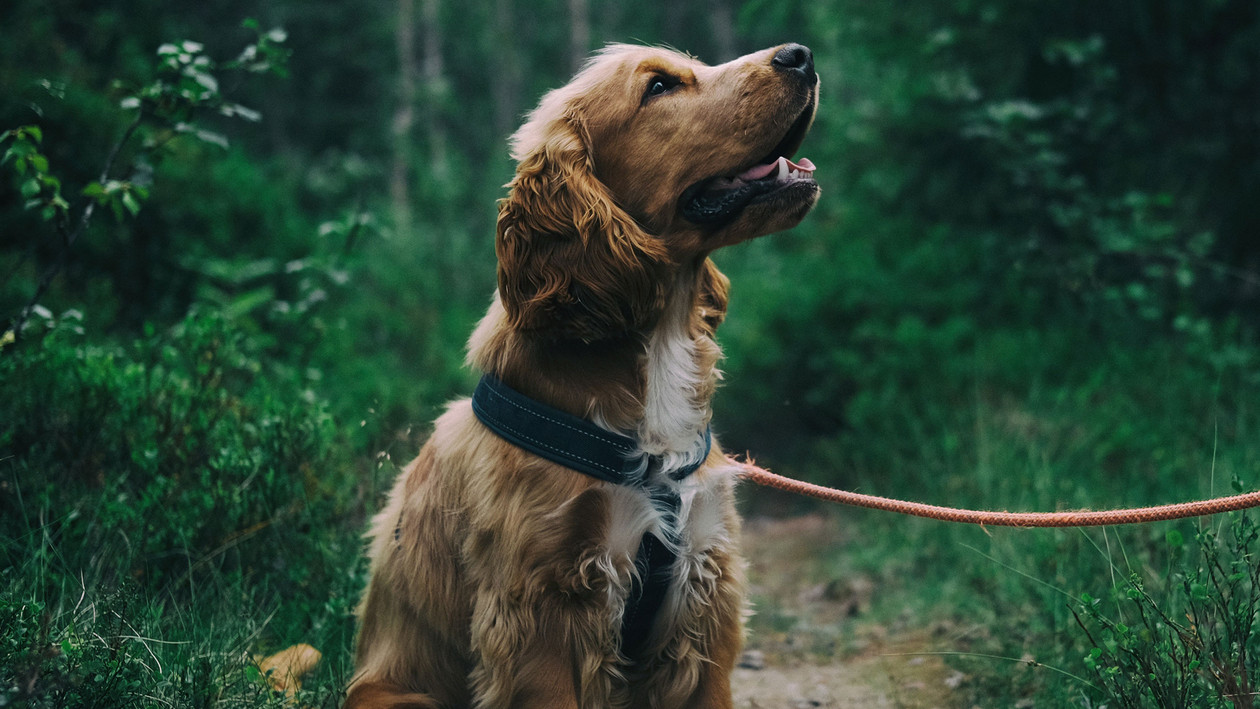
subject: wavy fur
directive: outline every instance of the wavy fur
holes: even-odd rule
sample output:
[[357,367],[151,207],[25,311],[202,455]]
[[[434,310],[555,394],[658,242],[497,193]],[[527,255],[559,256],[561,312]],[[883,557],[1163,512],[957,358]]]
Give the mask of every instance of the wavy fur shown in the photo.
[[[673,484],[681,498],[675,576],[642,654],[627,658],[620,649],[620,626],[641,537],[667,523],[645,489],[613,486],[544,460],[500,440],[476,420],[467,399],[451,404],[416,459],[403,470],[368,532],[371,578],[360,606],[356,669],[345,706],[355,708],[730,708],[729,677],[742,643],[745,606],[732,466],[716,444],[695,474]],[[816,91],[773,66],[774,48],[714,68],[667,50],[618,45],[598,54],[570,84],[547,95],[512,139],[518,169],[500,206],[496,244],[500,288],[470,340],[468,362],[527,395],[638,439],[644,450],[661,456],[665,474],[704,454],[695,444],[711,417],[710,401],[720,377],[715,332],[725,316],[729,283],[707,257],[712,249],[793,225],[812,204],[751,208],[720,227],[694,227],[677,214],[682,193],[697,180],[742,169],[748,155],[767,152],[802,111],[811,111]],[[691,85],[666,101],[644,99],[644,79],[668,70]],[[673,154],[665,163],[654,150]]]

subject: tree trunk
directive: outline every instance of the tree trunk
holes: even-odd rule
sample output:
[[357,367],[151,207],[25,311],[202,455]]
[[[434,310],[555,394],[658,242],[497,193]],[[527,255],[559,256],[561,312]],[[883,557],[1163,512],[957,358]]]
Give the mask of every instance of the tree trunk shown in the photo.
[[581,68],[585,61],[590,50],[590,35],[589,0],[569,0],[570,28],[570,63],[574,72]]
[[393,142],[393,161],[389,187],[393,217],[396,230],[404,238],[408,237],[412,226],[411,193],[409,176],[412,162],[412,136],[415,120],[418,69],[415,52],[415,25],[414,0],[398,0],[395,39],[399,69],[398,73],[397,102],[391,127]]
[[[495,64],[496,69],[490,76],[494,113],[495,140],[500,140],[513,132],[520,117],[520,87],[522,72],[522,60],[513,41],[499,41],[495,44],[497,55]],[[519,35],[514,26],[514,17],[512,0],[496,0],[494,19],[494,36],[500,38],[513,38]]]
[[446,129],[442,122],[440,108],[446,97],[440,14],[440,0],[421,0],[422,26],[424,45],[422,70],[425,89],[426,116],[430,161],[429,168],[434,179],[441,180],[446,178],[449,172]]
[[721,63],[736,58],[738,51],[736,45],[734,15],[731,7],[730,0],[709,0],[709,11],[712,39],[717,56],[709,58],[712,63]]

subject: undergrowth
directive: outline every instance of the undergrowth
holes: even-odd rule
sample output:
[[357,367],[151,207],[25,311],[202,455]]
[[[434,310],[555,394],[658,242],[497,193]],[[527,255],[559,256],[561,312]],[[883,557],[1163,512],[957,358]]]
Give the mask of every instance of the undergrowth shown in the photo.
[[1170,530],[1168,556],[1177,560],[1166,575],[1150,583],[1137,571],[1102,599],[1084,594],[1075,618],[1092,647],[1083,661],[1116,706],[1131,709],[1243,708],[1256,706],[1260,678],[1260,590],[1260,529],[1249,514],[1234,514],[1218,528],[1207,524],[1197,533],[1194,544],[1185,545],[1181,534]]
[[[1203,685],[1203,703],[1184,706],[1251,706],[1222,699],[1234,690],[1213,690],[1208,668],[1230,666],[1230,640],[1210,650],[1207,637],[1224,638],[1224,618],[1234,618],[1236,639],[1249,617],[1253,628],[1246,660],[1255,692],[1255,615],[1260,587],[1237,574],[1257,569],[1256,544],[1239,546],[1234,529],[1254,529],[1255,514],[1092,530],[988,529],[852,509],[826,508],[836,521],[835,543],[811,549],[811,564],[793,570],[819,589],[870,587],[871,604],[832,628],[819,627],[811,610],[787,599],[761,597],[752,639],[755,647],[759,632],[807,639],[840,662],[850,653],[880,652],[880,637],[910,637],[959,672],[958,705],[986,707],[1065,707],[1180,706],[1175,703],[1122,703],[1117,692],[1155,692],[1147,685],[1178,681]],[[976,362],[957,376],[927,367],[906,377],[873,424],[859,423],[817,448],[807,463],[777,465],[768,455],[758,461],[791,476],[818,479],[862,492],[953,506],[1007,510],[1104,509],[1176,502],[1228,494],[1224,480],[1239,479],[1251,490],[1260,458],[1252,408],[1260,389],[1246,343],[1214,345],[1211,359],[1175,341],[1153,341],[1140,350],[1100,337],[1089,352],[1078,351],[1081,334],[1068,326],[1049,324],[1041,333],[985,333],[975,346]],[[1197,633],[1205,648],[1177,681],[1174,667],[1144,671],[1107,653],[1105,619],[1123,625],[1134,647],[1167,659],[1170,643],[1181,643],[1171,623],[1162,642],[1144,633],[1136,602],[1128,598],[1138,592],[1148,619],[1165,618]],[[801,509],[794,500],[749,505],[749,515]],[[1105,599],[1092,621],[1080,606],[1083,592]],[[1097,644],[1083,631],[1074,614],[1080,614]]]
[[359,563],[363,502],[374,473],[355,461],[316,394],[270,377],[250,338],[219,315],[194,313],[174,328],[126,345],[90,344],[71,315],[0,360],[0,396],[5,424],[0,436],[0,704],[45,707],[168,706],[262,706],[275,699],[250,659],[297,642],[311,643],[326,654],[321,668],[304,691],[309,706],[335,706],[345,683],[353,623],[351,614],[365,571]]

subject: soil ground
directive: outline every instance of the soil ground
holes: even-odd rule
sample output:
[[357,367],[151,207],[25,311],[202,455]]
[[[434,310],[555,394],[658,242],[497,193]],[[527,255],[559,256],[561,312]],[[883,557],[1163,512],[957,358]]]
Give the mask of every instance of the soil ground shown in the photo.
[[878,589],[867,579],[828,580],[817,571],[817,551],[838,544],[837,525],[820,514],[777,519],[755,518],[745,521],[744,548],[749,564],[750,589],[758,615],[751,621],[746,653],[732,680],[736,706],[740,709],[934,709],[949,709],[966,706],[956,689],[965,676],[947,666],[939,655],[931,655],[931,639],[943,629],[904,624],[900,629],[862,619]]

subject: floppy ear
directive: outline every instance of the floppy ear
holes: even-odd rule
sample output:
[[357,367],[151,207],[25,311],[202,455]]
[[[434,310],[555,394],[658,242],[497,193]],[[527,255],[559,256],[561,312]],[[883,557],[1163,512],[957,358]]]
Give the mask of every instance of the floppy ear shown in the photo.
[[500,296],[513,328],[561,338],[593,342],[644,329],[656,318],[664,305],[661,270],[668,258],[662,241],[644,232],[614,201],[607,188],[595,177],[586,140],[571,113],[542,124],[530,122],[514,137],[519,149],[524,149],[507,197],[499,202],[496,248]]
[[707,335],[712,337],[726,316],[729,299],[729,279],[721,272],[711,258],[706,258],[701,265],[698,278],[696,315]]

